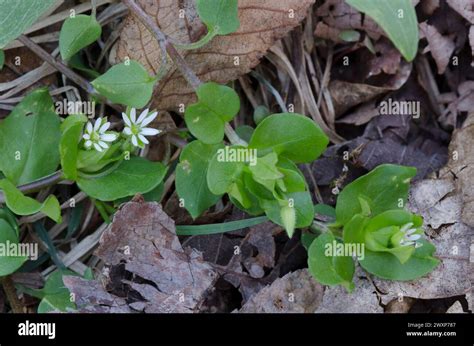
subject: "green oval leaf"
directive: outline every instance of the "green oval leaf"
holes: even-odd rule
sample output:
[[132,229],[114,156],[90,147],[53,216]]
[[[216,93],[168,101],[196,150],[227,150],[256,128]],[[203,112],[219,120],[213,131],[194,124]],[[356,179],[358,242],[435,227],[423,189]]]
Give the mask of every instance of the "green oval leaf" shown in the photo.
[[432,271],[440,262],[438,259],[433,257],[436,248],[430,243],[424,239],[420,239],[419,241],[422,245],[421,247],[417,248],[408,260],[403,265],[395,255],[387,252],[375,252],[365,249],[365,255],[364,259],[359,261],[362,267],[369,272],[383,279],[403,281],[412,280],[422,277]]
[[359,11],[364,13],[373,19],[379,25],[380,25],[390,39],[407,61],[412,61],[415,57],[417,53],[419,37],[417,18],[415,10],[411,0],[346,0],[347,3]]
[[16,188],[9,180],[5,179],[0,180],[0,189],[2,189],[5,196],[5,200],[8,207],[12,212],[18,215],[31,215],[40,212],[42,212],[56,222],[61,223],[61,210],[60,205],[57,199],[54,195],[50,195],[43,203],[41,203],[32,198],[23,195],[21,191]]
[[0,48],[4,47],[19,36],[33,24],[36,20],[54,4],[57,0],[3,0],[0,4],[1,8],[0,15]]
[[244,162],[236,162],[230,161],[220,160],[219,153],[216,153],[210,161],[207,174],[207,182],[209,189],[213,194],[217,195],[221,195],[225,193],[229,193],[235,186],[235,184],[241,177],[242,172],[245,166]]
[[5,55],[4,51],[0,49],[0,70],[2,70],[4,65],[5,59]]
[[132,196],[138,193],[146,193],[152,190],[161,183],[166,173],[167,169],[164,165],[158,162],[152,162],[139,157],[134,157],[129,160],[122,161],[118,167],[109,174],[95,178],[84,178],[78,177],[77,183],[81,190],[91,197],[103,201],[113,201],[123,197]]
[[207,26],[208,30],[216,35],[226,35],[236,31],[239,28],[240,24],[238,16],[238,0],[197,0],[196,3],[197,11],[202,22]]
[[75,181],[77,178],[77,169],[78,149],[79,151],[78,145],[81,139],[81,136],[84,125],[87,121],[87,117],[83,115],[72,115],[67,117],[61,125],[61,130],[62,134],[60,142],[60,151],[61,165],[64,177],[67,179]]
[[389,164],[384,164],[377,167],[367,174],[358,178],[346,186],[339,195],[337,199],[336,212],[336,221],[342,224],[346,224],[355,215],[363,212],[361,202],[362,200],[370,208],[371,216],[374,216],[384,211],[394,209],[402,209],[405,205],[411,180],[416,174],[416,168]]
[[197,89],[198,102],[187,107],[185,114],[185,118],[186,124],[191,133],[198,139],[207,144],[215,144],[223,141],[225,123],[233,119],[240,109],[240,101],[236,92],[231,88],[211,82],[202,85]]
[[9,116],[0,123],[0,169],[8,179],[17,185],[22,185],[51,174],[56,170],[59,164],[60,121],[53,109],[53,103],[47,89],[38,89],[27,96],[14,108]]
[[102,29],[100,25],[94,17],[82,14],[66,19],[62,26],[60,33],[59,42],[60,53],[63,60],[68,60],[75,54],[83,48],[94,42],[100,37]]
[[138,62],[131,60],[129,64],[123,63],[115,65],[109,69],[106,73],[94,80],[92,84],[97,91],[102,95],[106,97],[112,102],[138,108],[142,108],[148,103],[152,96],[155,79],[149,75],[145,68]]
[[338,285],[343,285],[349,292],[353,290],[354,286],[352,280],[355,269],[352,257],[350,256],[346,256],[338,255],[337,250],[337,246],[343,246],[343,244],[336,241],[336,240],[332,233],[328,232],[317,237],[311,244],[308,251],[308,268],[313,277],[322,284],[331,286]]
[[37,309],[37,313],[46,313],[56,311],[66,312],[70,309],[76,309],[75,303],[71,301],[70,291],[64,286],[63,279],[64,276],[79,276],[76,273],[69,270],[57,270],[51,274],[46,281],[44,287],[40,290],[36,290],[37,294],[42,297],[42,299]]
[[9,222],[3,219],[0,219],[0,277],[8,275],[13,273],[22,266],[22,265],[28,258],[24,256],[8,256],[8,249],[12,246],[18,247],[18,236],[16,232]]
[[193,141],[185,147],[180,156],[180,162],[176,169],[176,187],[178,195],[184,202],[184,206],[194,219],[200,215],[204,211],[216,203],[221,197],[212,193],[209,189],[207,183],[207,175],[209,163],[212,158],[216,153],[218,149],[225,147],[221,144],[213,145],[208,145],[199,141]]
[[273,114],[265,119],[256,127],[249,144],[249,147],[259,149],[259,155],[263,155],[273,150],[282,157],[285,157],[297,163],[311,162],[323,153],[329,142],[328,138],[320,128],[310,119],[302,115],[291,113]]

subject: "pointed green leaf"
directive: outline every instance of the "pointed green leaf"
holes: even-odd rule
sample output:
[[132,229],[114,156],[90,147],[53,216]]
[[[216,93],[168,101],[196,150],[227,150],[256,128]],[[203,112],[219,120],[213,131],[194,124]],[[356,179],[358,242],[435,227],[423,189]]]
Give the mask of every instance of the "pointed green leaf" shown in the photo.
[[2,0],[0,3],[0,49],[4,47],[9,43],[14,40],[30,27],[34,22],[56,2],[56,0]]
[[240,109],[240,101],[236,92],[231,88],[210,82],[204,84],[197,89],[198,102],[187,107],[185,114],[185,118],[186,124],[191,133],[198,139],[207,144],[215,144],[223,141],[225,123],[233,119]]
[[80,14],[65,20],[60,32],[59,43],[60,53],[63,60],[68,60],[75,54],[85,47],[96,41],[100,37],[102,29],[100,25],[94,17]]
[[22,265],[28,258],[24,256],[7,256],[8,249],[12,246],[18,246],[19,241],[18,236],[16,232],[10,223],[5,220],[0,218],[0,277],[8,275],[13,273],[22,266]]
[[321,235],[314,240],[311,244],[308,251],[308,268],[313,277],[322,284],[331,286],[338,285],[343,285],[349,292],[353,290],[354,286],[352,280],[355,269],[352,257],[350,256],[346,256],[338,255],[336,251],[337,244],[342,244],[337,242],[333,234],[329,232]]
[[84,125],[87,121],[87,117],[83,115],[71,115],[65,119],[61,126],[61,130],[62,134],[60,144],[60,149],[61,165],[64,176],[67,179],[75,181],[77,178],[77,167],[78,153],[79,149],[78,146],[81,139],[82,132]]
[[6,119],[0,122],[0,169],[8,179],[17,185],[22,185],[51,174],[57,169],[59,162],[60,121],[53,109],[53,103],[47,89],[38,89],[27,96],[17,105]]
[[372,217],[387,210],[396,209],[402,209],[405,205],[411,180],[416,174],[416,168],[389,164],[384,164],[377,167],[367,174],[355,180],[346,186],[339,195],[337,199],[336,212],[337,222],[344,224],[351,220],[353,216],[362,212],[362,208],[358,198],[362,196],[364,200],[369,205]]
[[128,63],[124,63],[118,64],[113,66],[104,74],[93,81],[92,84],[99,93],[115,103],[126,105],[131,107],[140,108],[144,107],[150,101],[153,91],[153,87],[155,83],[155,79],[149,75],[146,69],[139,63],[133,60]]
[[249,144],[249,148],[255,148],[259,150],[259,156],[263,155],[273,150],[280,156],[287,158],[296,163],[312,162],[323,153],[329,142],[328,138],[320,128],[310,119],[302,115],[291,113],[273,114],[266,118],[258,125],[253,134]]
[[213,156],[216,154],[217,150],[224,147],[222,144],[213,145],[209,145],[199,141],[193,141],[185,147],[180,156],[180,162],[176,169],[176,187],[178,195],[184,202],[184,206],[194,219],[207,209],[216,203],[221,197],[212,193],[209,189],[207,183],[207,175],[209,163]]
[[347,3],[359,11],[364,13],[373,19],[379,25],[380,25],[390,39],[407,61],[412,61],[415,57],[417,53],[419,37],[417,18],[414,6],[411,0],[346,0]]
[[77,183],[81,190],[91,197],[103,201],[113,201],[123,197],[132,196],[138,193],[143,194],[152,190],[160,184],[166,174],[167,168],[162,164],[158,162],[152,162],[139,157],[132,157],[131,159],[122,161],[118,167],[110,173],[106,175],[93,178],[88,178],[78,177]]
[[57,199],[54,195],[50,195],[43,203],[41,203],[32,198],[25,196],[7,179],[0,180],[0,188],[4,193],[7,206],[13,212],[18,215],[31,215],[40,212],[42,212],[56,222],[61,223],[61,210],[60,205]]

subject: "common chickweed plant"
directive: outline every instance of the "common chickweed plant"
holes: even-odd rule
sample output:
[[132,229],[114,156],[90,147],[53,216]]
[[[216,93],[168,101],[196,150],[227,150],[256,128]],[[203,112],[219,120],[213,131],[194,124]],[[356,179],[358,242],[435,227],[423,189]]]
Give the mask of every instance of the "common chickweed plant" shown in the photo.
[[[261,216],[258,222],[269,220],[283,227],[290,238],[295,235],[295,229],[303,229],[301,238],[308,251],[308,267],[315,279],[324,285],[342,285],[350,291],[354,288],[355,257],[363,269],[381,278],[391,280],[413,280],[429,273],[440,262],[432,256],[436,248],[423,237],[422,219],[405,208],[410,181],[416,174],[415,168],[387,164],[380,166],[346,186],[338,196],[336,207],[314,205],[306,180],[298,165],[314,161],[324,152],[329,142],[328,138],[316,123],[304,115],[292,113],[262,114],[255,118],[257,125],[240,138],[229,123],[240,112],[240,101],[236,92],[228,86],[210,83],[200,83],[196,90],[198,101],[185,109],[184,117],[191,139],[182,150],[176,170],[176,189],[182,205],[195,219],[225,196],[238,208],[253,216]],[[37,89],[25,97],[0,124],[0,142],[1,200],[6,206],[0,210],[0,243],[18,245],[21,237],[17,217],[43,213],[55,222],[61,223],[61,205],[55,195],[43,196],[40,202],[29,195],[61,182],[75,183],[80,190],[92,199],[106,223],[118,204],[137,194],[143,194],[152,200],[160,200],[164,178],[173,169],[162,163],[149,161],[139,155],[152,137],[160,134],[151,124],[158,113],[147,108],[159,76],[151,77],[142,65],[134,61],[126,61],[113,67],[87,84],[95,101],[124,106],[120,125],[112,126],[107,117],[91,119],[82,114],[74,114],[61,119],[54,109],[53,100],[47,89]],[[204,45],[217,35],[224,35],[236,31],[239,26],[236,0],[196,0],[198,13],[210,32],[198,43],[177,45],[181,49],[194,49]],[[63,61],[71,64],[83,48],[96,41],[101,36],[101,27],[93,15],[77,15],[65,20],[60,33],[59,46]],[[43,290],[22,289],[42,299],[39,312],[75,308],[62,284],[62,275],[73,274],[58,262],[58,271],[50,276]],[[256,223],[254,219],[247,219],[227,228],[210,224],[203,233],[202,226],[188,226],[178,234],[207,234],[240,228]],[[0,256],[0,277],[8,276],[24,265],[28,258],[22,255]],[[323,223],[315,221],[315,212],[326,214],[331,221]],[[126,4],[133,9],[134,1],[128,0]],[[96,75],[97,71],[89,71],[88,75]]]

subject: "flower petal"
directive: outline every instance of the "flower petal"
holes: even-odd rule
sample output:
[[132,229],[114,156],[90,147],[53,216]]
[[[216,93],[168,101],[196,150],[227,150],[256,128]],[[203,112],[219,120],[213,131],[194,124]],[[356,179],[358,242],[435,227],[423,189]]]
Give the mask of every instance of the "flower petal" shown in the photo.
[[103,150],[97,143],[94,143],[93,145],[96,150],[100,152],[104,151]]
[[98,142],[99,146],[100,146],[105,149],[106,149],[110,146],[108,144],[102,141],[100,141]]
[[140,132],[140,134],[144,135],[145,136],[153,136],[158,134],[162,131],[152,128],[142,128]]
[[139,140],[145,144],[149,144],[149,142],[142,134],[138,134],[138,138],[141,139]]
[[413,241],[417,240],[421,238],[421,235],[419,234],[416,234],[412,235],[404,238],[409,241]]
[[142,121],[147,117],[149,110],[148,108],[143,111],[142,112],[139,117],[137,121],[137,124],[141,123],[141,121]]
[[88,122],[86,126],[86,132],[90,134],[93,130],[93,126],[91,122]]
[[88,140],[90,140],[90,134],[87,133],[83,135],[83,139]]
[[130,112],[130,119],[132,123],[136,123],[136,109],[134,108],[132,108]]
[[90,148],[92,145],[92,141],[88,140],[85,142],[85,146],[86,148]]
[[100,137],[101,140],[107,142],[112,142],[116,140],[117,139],[117,135],[112,133],[105,133],[107,134],[102,134]]
[[99,132],[101,134],[105,133],[109,128],[111,125],[111,123],[110,122],[106,122],[100,127]]
[[122,118],[126,125],[130,127],[132,126],[132,124],[130,120],[130,119],[127,114],[122,112]]
[[132,144],[137,147],[139,147],[137,139],[137,137],[138,136],[134,135],[132,137]]
[[101,126],[102,122],[102,118],[98,118],[95,122],[94,127],[94,131],[99,131],[99,129]]
[[149,124],[157,117],[158,113],[159,112],[153,112],[144,119],[140,124],[143,127],[148,125]]
[[400,228],[400,231],[405,233],[408,230],[413,226],[413,223],[408,223],[404,225]]
[[123,133],[127,135],[132,135],[132,132],[130,127],[126,127],[123,129]]

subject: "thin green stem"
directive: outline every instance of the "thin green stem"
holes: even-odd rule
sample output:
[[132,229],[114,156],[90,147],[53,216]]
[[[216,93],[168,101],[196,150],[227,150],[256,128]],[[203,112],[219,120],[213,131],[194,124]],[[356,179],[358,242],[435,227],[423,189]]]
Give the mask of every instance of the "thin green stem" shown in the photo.
[[198,41],[196,42],[185,44],[184,43],[172,42],[175,47],[179,49],[186,50],[192,50],[201,48],[210,42],[216,35],[214,30],[210,30],[207,34]]

